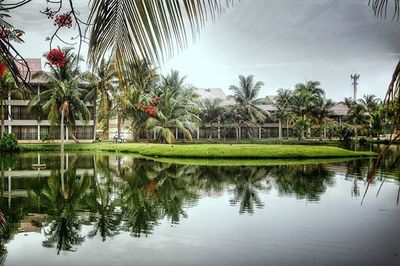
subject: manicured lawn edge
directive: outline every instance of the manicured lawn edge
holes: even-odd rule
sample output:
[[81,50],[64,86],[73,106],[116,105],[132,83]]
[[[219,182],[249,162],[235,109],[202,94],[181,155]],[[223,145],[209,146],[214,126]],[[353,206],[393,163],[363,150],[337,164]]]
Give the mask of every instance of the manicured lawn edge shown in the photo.
[[[94,144],[69,144],[65,145],[65,151],[97,151],[118,152],[133,153],[149,157],[183,158],[202,159],[206,158],[211,159],[301,159],[324,158],[343,158],[366,157],[376,156],[376,153],[370,152],[356,152],[336,147],[328,146],[283,145],[242,144],[172,144],[158,144],[136,143],[123,144],[105,143],[96,143]],[[60,147],[58,144],[21,144],[22,151],[58,151]]]

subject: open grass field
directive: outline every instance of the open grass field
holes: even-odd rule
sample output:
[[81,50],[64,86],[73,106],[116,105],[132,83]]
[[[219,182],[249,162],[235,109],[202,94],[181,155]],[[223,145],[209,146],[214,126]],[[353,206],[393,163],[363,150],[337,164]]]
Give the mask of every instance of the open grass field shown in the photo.
[[[65,151],[96,151],[119,152],[133,153],[149,157],[187,158],[242,159],[301,159],[324,158],[335,158],[366,157],[375,156],[376,154],[372,152],[356,152],[336,147],[328,146],[283,145],[242,144],[162,144],[130,143],[119,144],[111,143],[97,143],[91,144],[65,144]],[[61,147],[57,144],[21,144],[22,151],[57,151]]]

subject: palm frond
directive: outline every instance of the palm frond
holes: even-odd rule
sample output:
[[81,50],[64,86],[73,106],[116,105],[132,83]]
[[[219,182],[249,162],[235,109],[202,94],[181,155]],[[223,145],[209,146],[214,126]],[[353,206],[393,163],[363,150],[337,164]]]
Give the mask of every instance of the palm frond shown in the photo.
[[178,50],[184,48],[187,44],[187,31],[186,18],[189,22],[193,39],[196,39],[197,35],[207,19],[215,19],[222,11],[224,6],[229,7],[233,0],[204,0],[200,1],[188,0],[172,0],[168,1],[150,0],[136,0],[132,1],[120,0],[91,0],[91,10],[88,21],[91,26],[91,34],[89,42],[89,60],[92,65],[98,65],[105,54],[109,53],[114,54],[119,65],[123,69],[127,69],[129,62],[144,58],[153,63],[157,63],[169,58]]

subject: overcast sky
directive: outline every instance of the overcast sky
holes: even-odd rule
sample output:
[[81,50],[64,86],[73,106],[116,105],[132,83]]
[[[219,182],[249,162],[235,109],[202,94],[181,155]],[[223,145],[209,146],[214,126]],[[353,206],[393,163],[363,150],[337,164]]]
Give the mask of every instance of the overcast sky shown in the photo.
[[[357,72],[361,75],[358,96],[373,93],[382,98],[400,53],[400,23],[380,20],[374,17],[371,10],[367,5],[367,0],[242,0],[235,2],[235,7],[228,9],[215,23],[209,22],[201,33],[200,39],[161,67],[163,73],[175,68],[188,77],[186,81],[198,87],[219,87],[229,93],[229,85],[237,83],[238,75],[254,74],[257,79],[265,83],[260,96],[273,95],[278,88],[293,88],[294,84],[308,80],[319,80],[330,98],[337,100],[353,96],[350,75]],[[53,29],[45,16],[37,12],[45,6],[45,0],[34,0],[30,5],[11,14],[16,25],[26,31],[25,44],[20,48],[25,57],[39,57],[49,48],[45,39]],[[79,0],[81,13],[87,13],[87,0]]]

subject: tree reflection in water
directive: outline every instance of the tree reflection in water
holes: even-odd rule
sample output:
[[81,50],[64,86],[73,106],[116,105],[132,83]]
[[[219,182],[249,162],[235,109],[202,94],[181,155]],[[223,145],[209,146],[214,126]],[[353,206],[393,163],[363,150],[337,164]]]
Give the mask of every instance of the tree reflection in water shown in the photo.
[[89,191],[90,181],[88,174],[77,175],[77,171],[73,161],[67,169],[64,168],[65,156],[63,153],[60,157],[61,163],[61,168],[56,170],[52,170],[50,176],[44,186],[40,195],[34,193],[30,193],[34,199],[40,199],[42,204],[48,208],[48,213],[47,228],[44,229],[44,234],[47,238],[43,242],[43,247],[56,247],[58,253],[61,251],[74,251],[73,247],[82,244],[85,238],[80,233],[80,227],[81,223],[80,218],[77,213],[79,210],[80,202],[86,195]]
[[303,199],[304,198],[311,201],[318,201],[322,193],[324,193],[328,185],[333,185],[333,180],[334,172],[327,169],[325,165],[322,164],[318,165],[284,165],[275,167],[271,170],[271,174],[275,179],[278,189],[281,194],[295,194],[297,198]]
[[232,205],[239,204],[239,213],[254,213],[254,206],[257,208],[263,208],[264,204],[260,198],[259,192],[263,190],[267,190],[271,188],[269,181],[266,181],[266,184],[263,184],[263,179],[264,181],[268,170],[264,167],[242,167],[239,171],[235,171],[230,181],[233,185],[233,189],[230,190],[233,194],[233,199],[229,200]]
[[[343,168],[345,178],[354,179],[352,191],[359,194],[358,181],[365,176],[371,163],[367,160],[353,160],[346,163],[334,164],[262,166],[217,167],[171,164],[125,156],[96,153],[76,155],[43,155],[43,160],[47,160],[51,169],[50,176],[30,177],[18,184],[28,191],[26,200],[16,201],[2,194],[0,208],[3,212],[7,224],[0,240],[0,259],[5,260],[7,252],[4,245],[17,233],[21,222],[28,213],[37,213],[47,218],[38,224],[46,238],[42,244],[46,247],[55,247],[58,251],[75,251],[76,247],[84,242],[85,236],[103,241],[113,237],[122,232],[127,232],[134,237],[149,236],[163,220],[175,225],[188,216],[187,210],[196,204],[205,195],[221,195],[225,192],[229,193],[230,199],[227,204],[237,207],[240,214],[257,214],[257,209],[263,208],[266,203],[265,197],[273,187],[280,194],[313,201],[318,201],[327,188],[334,184],[334,173]],[[6,192],[11,186],[5,172],[14,170],[31,172],[31,157],[27,161],[26,157],[0,158],[1,174],[1,193]],[[88,234],[83,234],[81,228],[83,224],[88,225]],[[58,163],[53,159],[58,156]]]

